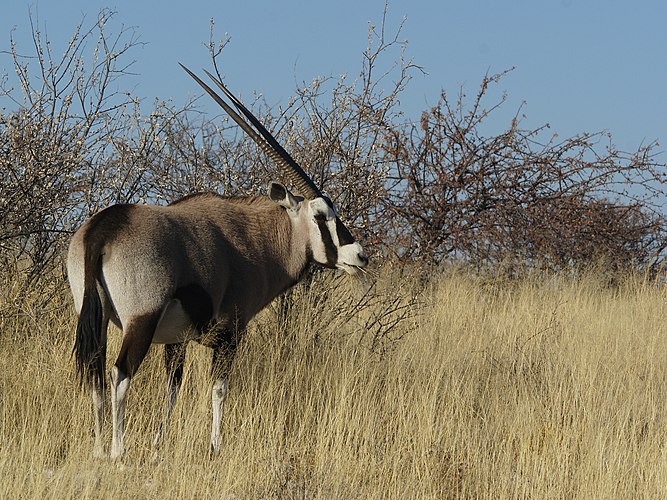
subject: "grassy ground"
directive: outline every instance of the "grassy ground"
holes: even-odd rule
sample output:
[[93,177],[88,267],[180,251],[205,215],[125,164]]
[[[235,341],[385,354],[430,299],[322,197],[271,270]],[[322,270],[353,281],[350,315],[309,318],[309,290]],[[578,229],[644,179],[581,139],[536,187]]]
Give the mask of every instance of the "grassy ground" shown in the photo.
[[[506,282],[475,278],[459,273],[443,273],[425,285],[388,275],[380,277],[375,288],[365,294],[354,281],[332,275],[294,293],[296,305],[288,314],[289,334],[281,333],[275,312],[267,311],[253,324],[235,361],[223,423],[224,451],[212,459],[207,455],[210,420],[209,351],[194,344],[189,347],[185,378],[162,459],[152,464],[151,442],[161,416],[164,378],[160,350],[153,348],[130,389],[127,413],[127,455],[122,464],[92,458],[92,411],[89,396],[77,388],[71,354],[75,321],[67,295],[54,285],[26,291],[18,279],[5,276],[0,299],[0,498],[412,498],[659,498],[667,489],[667,335],[665,290],[641,279],[628,279],[624,285],[609,288],[593,275],[571,280],[562,276]],[[111,332],[110,363],[119,346],[118,332]]]

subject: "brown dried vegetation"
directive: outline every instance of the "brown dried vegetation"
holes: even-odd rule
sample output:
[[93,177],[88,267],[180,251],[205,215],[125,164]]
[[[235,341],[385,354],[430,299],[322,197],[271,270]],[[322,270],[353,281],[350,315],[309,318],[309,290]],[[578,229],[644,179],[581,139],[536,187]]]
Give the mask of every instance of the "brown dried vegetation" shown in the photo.
[[[547,134],[547,126],[531,130],[521,129],[521,108],[502,133],[485,133],[489,117],[505,103],[506,95],[487,106],[491,87],[497,86],[506,72],[484,77],[476,95],[469,103],[462,88],[454,100],[443,91],[436,104],[416,122],[401,115],[399,97],[419,67],[404,56],[406,45],[400,41],[400,27],[393,36],[386,35],[384,22],[371,30],[358,77],[322,78],[298,88],[285,107],[273,109],[259,99],[252,103],[255,112],[334,199],[340,211],[375,252],[384,258],[435,264],[459,260],[476,267],[501,264],[508,270],[530,267],[557,269],[603,261],[615,268],[657,267],[664,261],[665,237],[664,201],[665,165],[657,161],[655,142],[630,153],[618,152],[607,133],[585,133],[563,140]],[[102,11],[91,27],[80,23],[61,57],[54,57],[49,41],[33,26],[34,56],[21,56],[13,40],[5,55],[13,61],[15,77],[2,79],[0,127],[0,257],[5,265],[19,260],[35,277],[57,260],[71,231],[95,211],[114,202],[166,202],[195,191],[212,190],[227,194],[257,192],[270,177],[281,177],[257,147],[221,116],[208,117],[199,112],[193,100],[180,107],[156,100],[149,112],[128,92],[119,90],[131,67],[131,52],[139,43],[136,33],[126,27],[112,34],[113,12]],[[210,52],[214,67],[228,40],[215,43],[211,35]]]

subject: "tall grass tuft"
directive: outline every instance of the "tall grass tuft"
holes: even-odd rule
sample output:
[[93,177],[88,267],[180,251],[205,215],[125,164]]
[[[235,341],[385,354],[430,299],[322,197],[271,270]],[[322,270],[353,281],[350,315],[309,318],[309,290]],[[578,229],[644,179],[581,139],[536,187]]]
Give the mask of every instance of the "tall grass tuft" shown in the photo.
[[[665,289],[640,276],[611,285],[597,275],[532,277],[512,281],[475,277],[462,272],[443,272],[426,282],[383,272],[372,286],[330,275],[293,291],[288,308],[269,308],[253,322],[235,360],[223,422],[223,452],[212,459],[207,453],[210,428],[210,351],[195,344],[189,345],[184,381],[161,458],[153,464],[151,443],[162,413],[164,377],[161,351],[154,346],[131,387],[127,410],[127,455],[121,463],[92,459],[92,410],[89,395],[78,390],[71,354],[76,319],[65,291],[51,288],[22,289],[19,274],[3,277],[0,315],[0,498],[107,498],[121,495],[128,498],[419,498],[477,497],[510,498],[659,498],[667,489],[667,389],[667,334]],[[110,332],[109,363],[119,348],[118,331]],[[111,442],[108,422],[105,442]]]

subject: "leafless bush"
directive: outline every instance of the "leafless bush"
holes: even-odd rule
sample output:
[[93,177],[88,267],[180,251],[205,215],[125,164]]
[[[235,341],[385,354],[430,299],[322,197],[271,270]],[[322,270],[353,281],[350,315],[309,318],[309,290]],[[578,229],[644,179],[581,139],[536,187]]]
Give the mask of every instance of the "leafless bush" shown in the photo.
[[170,201],[185,193],[211,189],[222,191],[244,188],[254,180],[252,172],[235,184],[225,177],[225,157],[241,173],[240,161],[248,159],[247,141],[225,140],[219,127],[197,113],[192,101],[181,108],[156,100],[151,111],[143,112],[141,103],[127,91],[120,90],[123,79],[130,74],[132,49],[140,44],[135,31],[121,26],[116,34],[111,27],[114,13],[104,9],[92,23],[79,22],[61,57],[55,57],[50,42],[40,31],[31,17],[34,55],[22,55],[12,37],[10,50],[1,53],[12,61],[15,78],[4,77],[0,82],[0,95],[3,105],[0,115],[0,258],[4,267],[18,263],[34,278],[56,263],[71,232],[93,213],[113,203]]
[[664,165],[656,161],[656,144],[650,144],[631,154],[618,151],[606,133],[582,134],[560,141],[555,134],[542,144],[546,126],[531,130],[520,129],[520,108],[505,133],[485,136],[480,131],[485,120],[504,103],[506,96],[485,109],[485,100],[490,86],[500,81],[505,72],[484,78],[476,96],[469,106],[462,91],[454,102],[443,92],[437,105],[423,114],[419,124],[410,123],[387,131],[383,157],[393,165],[385,208],[392,243],[401,257],[420,259],[432,264],[458,258],[476,264],[512,263],[516,265],[535,264],[556,268],[577,264],[588,264],[603,257],[616,266],[656,264],[663,256],[665,245],[665,222],[657,203],[665,188]]
[[0,254],[3,260],[11,259],[21,261],[36,275],[53,263],[53,258],[62,249],[58,244],[82,219],[108,201],[113,185],[104,168],[110,155],[108,138],[123,134],[136,103],[129,93],[109,90],[129,70],[121,62],[126,53],[138,43],[133,30],[123,29],[115,36],[105,32],[105,23],[113,14],[104,10],[90,28],[79,24],[61,57],[55,57],[50,44],[36,26],[32,25],[34,56],[20,54],[12,37],[10,51],[2,53],[12,59],[17,84],[14,88],[5,77],[0,86],[0,98],[17,108],[10,112],[3,106],[0,116],[0,181],[2,185],[0,200]]
[[[407,274],[397,270],[385,271],[380,279],[365,277],[357,280],[318,270],[314,271],[308,282],[302,282],[274,302],[272,321],[280,330],[282,339],[306,334],[315,345],[336,342],[343,338],[351,338],[361,347],[380,355],[390,353],[406,333],[414,329],[421,319],[419,315],[425,300],[425,283],[421,282],[417,273]],[[275,334],[275,326],[268,330],[267,343]],[[378,281],[384,284],[378,288]]]
[[[384,18],[378,27],[371,26],[357,77],[320,78],[300,86],[284,107],[272,107],[258,97],[242,99],[327,192],[349,223],[377,256],[436,264],[456,259],[478,264],[509,262],[513,265],[538,264],[553,268],[605,258],[616,266],[655,265],[665,256],[665,220],[654,199],[664,190],[663,164],[656,162],[654,143],[628,155],[615,149],[605,134],[584,134],[561,141],[555,135],[544,142],[545,128],[522,130],[519,110],[509,128],[499,135],[481,134],[486,118],[504,103],[504,97],[489,108],[484,107],[489,87],[499,82],[504,73],[486,78],[470,106],[462,92],[453,103],[446,94],[416,124],[402,115],[398,100],[413,74],[422,70],[405,56],[406,43],[400,40],[402,25],[392,34],[386,34]],[[187,193],[210,190],[225,194],[259,193],[270,178],[282,178],[272,163],[226,116],[208,116],[199,110],[197,97],[181,107],[157,99],[150,107],[121,88],[131,69],[131,51],[140,43],[134,30],[123,27],[113,32],[113,12],[105,10],[89,25],[81,21],[61,57],[55,57],[50,44],[33,22],[33,56],[22,55],[12,38],[10,50],[1,54],[11,59],[17,83],[12,87],[7,76],[0,81],[0,159],[0,266],[18,262],[35,277],[58,261],[69,234],[94,212],[116,202],[166,203]],[[221,76],[217,61],[228,40],[213,43],[213,23],[209,47],[213,68]]]

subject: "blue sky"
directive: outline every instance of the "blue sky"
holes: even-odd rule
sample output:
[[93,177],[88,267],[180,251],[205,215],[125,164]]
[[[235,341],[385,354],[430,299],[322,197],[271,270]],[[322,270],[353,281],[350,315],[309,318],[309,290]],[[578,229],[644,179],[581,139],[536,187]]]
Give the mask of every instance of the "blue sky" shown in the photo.
[[[400,103],[406,117],[417,120],[421,111],[434,104],[442,88],[454,94],[462,84],[471,97],[484,74],[517,67],[499,86],[510,94],[504,116],[510,116],[525,99],[526,127],[550,123],[551,130],[565,136],[585,131],[610,130],[618,147],[629,151],[644,143],[659,139],[661,152],[667,143],[667,4],[659,1],[506,0],[454,1],[393,0],[389,2],[388,31],[395,30],[403,18],[407,18],[400,38],[408,40],[407,54],[429,74],[415,75]],[[193,83],[177,65],[178,60],[195,69],[210,66],[206,47],[211,16],[216,20],[216,39],[227,33],[232,37],[221,61],[229,88],[243,96],[255,91],[263,93],[271,106],[287,102],[297,82],[310,81],[318,76],[357,75],[366,43],[368,22],[380,23],[385,0],[340,0],[327,2],[299,0],[268,1],[260,0],[117,1],[108,3],[78,0],[27,2],[16,0],[4,3],[0,24],[0,51],[8,48],[11,28],[22,52],[30,51],[29,8],[57,50],[62,48],[84,14],[92,21],[103,6],[118,11],[110,27],[117,31],[121,25],[134,26],[145,45],[132,53],[138,75],[130,84],[136,95],[150,102],[155,97],[182,102],[197,91]],[[0,53],[0,72],[11,71],[9,56]],[[499,120],[490,124],[499,132],[508,123]],[[667,154],[660,154],[661,161],[667,161]]]

